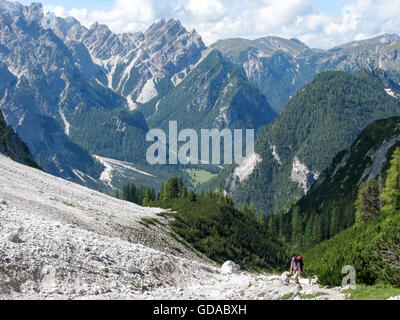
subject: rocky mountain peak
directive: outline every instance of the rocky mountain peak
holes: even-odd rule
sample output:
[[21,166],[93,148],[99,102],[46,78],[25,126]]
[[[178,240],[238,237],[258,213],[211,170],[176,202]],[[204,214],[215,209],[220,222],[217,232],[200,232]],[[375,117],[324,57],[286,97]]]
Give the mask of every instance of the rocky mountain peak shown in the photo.
[[12,2],[4,0],[0,0],[0,15],[9,17],[13,18],[22,16],[26,19],[29,24],[36,21],[40,21],[44,15],[43,11],[43,7],[41,3],[33,3],[29,6],[25,6],[17,2]]
[[172,19],[168,20],[163,19],[149,27],[149,29],[144,33],[146,41],[150,42],[152,41],[156,41],[163,37],[167,40],[178,37],[182,34],[188,31],[181,25],[180,21]]
[[332,50],[339,49],[348,48],[348,49],[365,46],[368,45],[386,45],[391,44],[395,42],[400,41],[400,37],[396,34],[388,34],[386,33],[379,36],[370,39],[364,40],[354,41],[347,44],[342,45],[335,48]]

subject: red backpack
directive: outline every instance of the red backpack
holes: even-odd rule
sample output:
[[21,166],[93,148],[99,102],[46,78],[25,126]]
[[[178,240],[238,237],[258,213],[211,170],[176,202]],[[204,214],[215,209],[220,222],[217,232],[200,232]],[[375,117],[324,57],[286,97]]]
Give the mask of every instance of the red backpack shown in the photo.
[[303,270],[303,268],[304,264],[302,256],[298,256],[297,259],[299,261],[302,272]]

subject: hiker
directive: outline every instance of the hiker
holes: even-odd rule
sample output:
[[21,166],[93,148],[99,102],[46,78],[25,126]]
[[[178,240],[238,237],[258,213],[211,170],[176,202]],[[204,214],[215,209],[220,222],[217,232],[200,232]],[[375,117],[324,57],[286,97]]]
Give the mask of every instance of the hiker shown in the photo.
[[299,278],[301,278],[303,265],[301,256],[297,256],[299,257],[293,257],[291,261],[290,274],[291,277],[294,273],[294,279],[296,284],[299,284]]

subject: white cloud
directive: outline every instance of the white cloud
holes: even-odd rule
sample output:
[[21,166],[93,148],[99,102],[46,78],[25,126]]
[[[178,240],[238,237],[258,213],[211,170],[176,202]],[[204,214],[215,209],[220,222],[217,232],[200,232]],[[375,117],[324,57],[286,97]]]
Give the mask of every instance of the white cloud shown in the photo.
[[68,11],[61,7],[46,7],[60,16],[71,15],[78,19],[87,27],[97,21],[108,25],[114,32],[143,31],[152,23],[161,18],[173,18],[178,19],[189,29],[195,28],[202,36],[206,43],[209,44],[221,38],[238,37],[256,38],[268,35],[282,36],[288,38],[298,38],[312,47],[318,47],[327,48],[350,41],[372,37],[384,33],[400,33],[400,5],[398,1],[388,0],[352,0],[346,1],[340,14],[332,15],[318,9],[311,0],[254,0],[250,1],[232,0],[116,0],[112,9],[108,11],[102,10],[89,11],[85,9],[75,9]]
[[222,18],[226,13],[227,15],[228,8],[224,6],[222,2],[218,0],[201,0],[203,1],[195,0],[190,0],[185,9],[188,11],[198,19],[202,21],[206,21],[213,22],[217,21]]

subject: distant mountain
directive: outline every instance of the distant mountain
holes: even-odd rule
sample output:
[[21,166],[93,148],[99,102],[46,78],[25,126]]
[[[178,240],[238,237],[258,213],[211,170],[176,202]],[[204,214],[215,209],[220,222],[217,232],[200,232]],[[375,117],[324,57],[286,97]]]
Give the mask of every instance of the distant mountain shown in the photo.
[[43,12],[41,4],[33,4],[28,7],[5,1],[0,1],[0,58],[3,77],[1,104],[7,123],[13,127],[29,147],[39,165],[48,172],[65,178],[74,179],[75,175],[73,171],[78,170],[94,174],[101,172],[101,165],[97,165],[90,155],[71,141],[68,137],[71,127],[65,115],[79,110],[82,105],[95,105],[107,101],[104,96],[93,89],[76,67],[72,54],[64,43],[52,32],[41,28],[41,22],[43,18]]
[[234,63],[242,65],[245,70],[248,79],[257,86],[266,95],[267,99],[276,112],[280,112],[286,104],[303,86],[312,81],[318,73],[328,71],[342,71],[355,73],[366,67],[385,70],[395,81],[400,82],[400,60],[398,53],[400,46],[400,37],[394,34],[385,34],[368,40],[356,41],[328,50],[309,49],[298,40],[289,40],[277,38],[271,38],[278,44],[271,46],[265,51],[258,43],[261,39],[254,42],[247,40],[239,39],[220,41],[213,45]]
[[168,129],[168,120],[176,120],[181,128],[206,129],[216,128],[220,130],[225,128],[238,129],[253,129],[257,130],[269,124],[276,116],[275,112],[270,107],[266,99],[259,90],[247,81],[242,69],[225,60],[218,51],[211,51],[179,85],[157,104],[157,112],[148,119],[150,126],[159,128]]
[[[275,116],[264,96],[246,80],[244,73],[219,55],[211,54],[212,50],[207,50],[199,35],[194,31],[188,32],[177,20],[162,21],[154,24],[145,32],[118,34],[111,32],[107,26],[95,23],[88,30],[73,18],[60,18],[51,13],[44,14],[42,5],[36,3],[28,6],[0,0],[0,63],[2,82],[0,86],[1,100],[0,104],[8,124],[12,126],[28,145],[37,161],[47,172],[81,183],[83,176],[98,180],[105,168],[91,155],[95,155],[141,165],[146,165],[146,134],[151,126],[162,126],[170,120],[182,120],[182,124],[198,128],[202,126],[241,128],[257,128],[267,125]],[[191,117],[172,119],[170,115],[187,107],[183,102],[193,103],[199,114],[191,113]],[[207,75],[217,77],[211,82],[201,84]],[[181,90],[186,86],[193,86],[193,91]],[[208,104],[200,108],[199,103]]]
[[[74,18],[60,18],[51,13],[45,14],[42,5],[37,3],[27,6],[14,2],[0,1],[0,106],[7,124],[12,126],[31,151],[36,162],[47,172],[84,184],[99,183],[108,188],[100,179],[106,169],[93,155],[130,163],[149,173],[180,174],[180,168],[146,168],[145,154],[148,144],[145,137],[148,130],[155,127],[167,128],[169,120],[178,120],[180,128],[188,127],[196,129],[207,128],[255,129],[260,132],[275,118],[285,104],[319,73],[328,70],[342,70],[353,74],[365,67],[369,70],[383,69],[373,75],[383,88],[384,101],[400,97],[398,84],[400,77],[397,52],[400,42],[396,35],[385,35],[366,41],[356,42],[326,51],[311,49],[298,40],[267,37],[255,40],[232,39],[220,41],[208,49],[196,31],[188,31],[176,20],[161,20],[144,32],[115,34],[107,26],[96,23],[87,29]],[[262,197],[268,198],[260,208],[271,210],[283,205],[286,200],[301,195],[301,190],[307,190],[312,182],[331,160],[337,149],[319,153],[314,146],[311,155],[322,154],[320,161],[298,158],[297,165],[302,186],[299,190],[295,183],[282,188],[283,195],[266,193],[256,197],[258,203]],[[345,147],[369,121],[398,114],[391,108],[383,110],[377,104],[353,129],[349,135],[335,143],[336,147]],[[306,121],[293,106],[299,103],[307,105],[306,101],[290,102],[281,120],[274,121],[281,125],[280,135],[297,141],[287,124],[291,121]],[[294,163],[295,158],[285,159],[277,143],[259,145],[265,154],[271,151],[277,161]],[[312,115],[310,106],[310,118],[320,137],[324,137],[322,128],[329,127],[324,117]],[[253,154],[251,165],[238,173],[242,182],[261,160]],[[234,177],[227,185],[240,202],[244,199]],[[293,153],[310,148],[301,144],[312,143],[304,138]],[[332,116],[335,128],[340,127],[338,123],[347,119]],[[321,101],[307,96],[309,100],[319,106]],[[323,140],[317,140],[322,151],[326,147]],[[337,99],[332,92],[328,99]],[[378,89],[367,88],[374,92],[382,92]],[[279,132],[271,126],[269,132]],[[265,192],[260,187],[256,193]],[[352,105],[359,105],[353,101],[348,102]],[[267,176],[265,183],[270,184]]]
[[245,202],[253,202],[256,208],[271,214],[286,205],[289,201],[297,199],[307,193],[312,185],[319,177],[321,172],[327,167],[338,152],[349,147],[360,132],[369,124],[379,119],[400,115],[399,101],[396,97],[398,92],[396,88],[387,88],[382,80],[384,76],[381,72],[361,71],[354,75],[342,72],[327,72],[318,75],[311,84],[304,87],[288,104],[278,117],[260,136],[256,143],[256,156],[248,158],[252,165],[244,164],[243,170],[239,167],[232,169],[229,175],[225,174],[225,180],[226,189],[239,204]]
[[[172,19],[168,21],[162,20],[158,23],[152,25],[145,33],[126,34],[118,35],[111,32],[107,26],[96,23],[88,29],[76,24],[72,25],[65,36],[66,40],[81,43],[86,47],[95,63],[103,68],[103,74],[97,77],[96,82],[126,98],[130,110],[141,109],[145,114],[154,111],[156,103],[189,73],[193,67],[201,58],[205,46],[201,38],[195,31],[189,32],[177,21]],[[63,21],[59,17],[57,21]]]
[[29,150],[27,146],[19,137],[15,132],[13,128],[7,125],[4,119],[2,112],[0,110],[0,153],[9,157],[13,160],[22,164],[30,166],[35,168],[39,168],[35,162],[32,155]]
[[270,57],[274,54],[279,51],[287,53],[293,56],[297,56],[302,53],[310,49],[307,45],[296,39],[290,39],[290,40],[277,37],[266,37],[254,40],[250,40],[238,38],[234,39],[219,40],[214,44],[211,47],[218,50],[226,57],[234,63],[238,63],[243,64],[248,60],[248,56],[252,54],[260,58],[266,57]]

